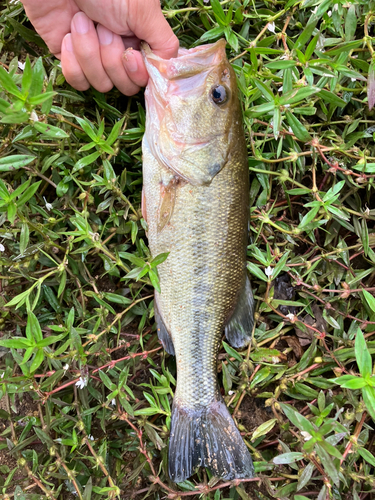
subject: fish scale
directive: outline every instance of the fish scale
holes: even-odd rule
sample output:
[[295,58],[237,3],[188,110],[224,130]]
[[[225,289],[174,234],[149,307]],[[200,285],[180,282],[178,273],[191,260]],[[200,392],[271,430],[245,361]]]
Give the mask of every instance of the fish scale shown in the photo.
[[[253,468],[250,455],[222,399],[217,380],[217,355],[224,328],[236,319],[234,343],[245,345],[250,341],[253,322],[253,295],[241,299],[246,285],[246,256],[249,184],[246,147],[234,72],[226,59],[223,41],[212,45],[181,52],[178,59],[163,61],[148,52],[145,58],[150,77],[146,95],[147,114],[146,131],[143,142],[143,211],[147,220],[149,245],[153,256],[168,252],[168,257],[158,268],[161,292],[155,295],[158,318],[158,330],[164,345],[173,343],[177,369],[177,385],[173,405],[169,454],[169,473],[172,480],[179,482],[189,477],[197,466],[204,465],[215,475],[229,479],[237,477],[253,477]],[[220,108],[212,101],[211,89],[222,82],[230,95],[227,105]],[[189,85],[189,78],[194,78],[194,85]],[[202,74],[200,85],[197,75]]]

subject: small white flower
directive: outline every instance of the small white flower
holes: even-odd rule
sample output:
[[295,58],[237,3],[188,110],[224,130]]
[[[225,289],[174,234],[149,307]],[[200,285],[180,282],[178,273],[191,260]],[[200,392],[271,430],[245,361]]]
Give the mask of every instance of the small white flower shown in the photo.
[[30,119],[35,122],[39,121],[38,117],[35,111],[32,111],[30,115]]
[[301,431],[302,436],[303,436],[305,441],[307,441],[311,439],[312,437],[309,433],[305,431]]
[[333,6],[333,10],[336,11],[338,10],[338,4],[337,3]]
[[269,267],[265,268],[265,273],[267,277],[268,277],[272,276],[273,272],[273,268],[271,266],[267,266]]
[[23,71],[25,67],[25,63],[19,62],[18,63],[18,68]]
[[96,242],[100,240],[100,236],[99,233],[93,232],[90,231],[89,234],[92,240],[92,241]]
[[67,371],[69,368],[69,364],[65,364],[63,367],[64,371]]
[[77,381],[75,385],[81,389],[82,389],[86,386],[87,386],[88,379],[86,377],[84,378],[81,376],[78,381]]
[[4,378],[5,372],[2,372],[1,376],[0,374],[0,379]]
[[332,16],[332,12],[330,9],[327,13],[328,17],[331,17]]
[[288,127],[288,131],[291,133],[293,133],[293,131],[291,127]]
[[317,5],[315,8],[316,9],[311,10],[312,15],[313,14],[316,14],[318,7]]
[[45,202],[45,207],[47,211],[50,211],[53,207],[53,205],[52,204],[47,202],[46,198],[43,195],[43,198]]
[[4,245],[0,243],[0,252],[4,252],[5,250],[5,249]]
[[351,81],[354,82],[356,81],[356,78],[351,78]]
[[295,317],[296,316],[292,313],[287,314],[286,316],[290,321],[294,321]]
[[111,404],[112,406],[116,406],[116,399],[114,399],[116,398],[112,399]]
[[94,437],[92,435],[88,435],[88,439],[92,441],[94,441]]
[[273,22],[271,23],[269,23],[267,27],[269,31],[275,34],[275,23]]
[[283,86],[280,86],[278,90],[280,92],[284,91],[283,90]]
[[288,108],[292,105],[289,104],[286,104],[285,103],[284,108]]
[[230,396],[234,394],[234,391],[230,390],[228,391],[228,395],[230,395]]

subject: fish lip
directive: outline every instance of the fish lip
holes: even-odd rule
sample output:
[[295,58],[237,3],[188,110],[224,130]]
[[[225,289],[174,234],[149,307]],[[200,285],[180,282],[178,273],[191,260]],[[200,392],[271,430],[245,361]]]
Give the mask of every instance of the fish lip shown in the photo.
[[[141,50],[147,69],[149,69],[149,65],[155,67],[163,78],[170,80],[189,77],[200,73],[206,71],[217,65],[220,60],[226,57],[225,51],[226,43],[226,39],[222,39],[212,44],[208,44],[189,49],[179,48],[178,57],[169,59],[164,59],[154,54],[149,45],[145,42],[141,42]],[[210,56],[212,57],[211,64],[207,62]],[[202,59],[204,63],[200,64],[198,59]]]

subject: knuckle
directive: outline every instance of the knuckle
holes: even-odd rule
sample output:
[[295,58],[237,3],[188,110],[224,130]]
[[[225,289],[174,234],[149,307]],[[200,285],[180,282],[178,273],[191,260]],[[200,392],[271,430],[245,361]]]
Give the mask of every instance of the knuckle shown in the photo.
[[140,89],[137,85],[130,83],[129,84],[125,86],[123,84],[122,86],[118,86],[118,90],[120,90],[120,92],[127,96],[132,96],[138,93]]
[[109,92],[113,87],[113,83],[110,81],[106,82],[101,82],[93,84],[93,87],[100,92],[103,93]]

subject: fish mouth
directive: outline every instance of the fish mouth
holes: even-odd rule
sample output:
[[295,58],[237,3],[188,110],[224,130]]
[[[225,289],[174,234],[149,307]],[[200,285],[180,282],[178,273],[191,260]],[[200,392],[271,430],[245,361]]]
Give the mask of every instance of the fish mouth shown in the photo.
[[141,49],[149,75],[152,80],[156,69],[161,76],[167,80],[176,80],[182,78],[188,78],[199,74],[208,72],[221,61],[226,58],[225,48],[226,46],[226,41],[223,38],[215,43],[201,46],[190,49],[180,48],[177,57],[167,60],[155,55],[147,43],[141,42]]

